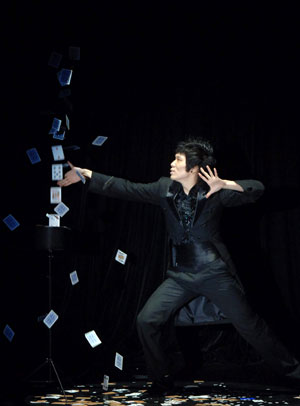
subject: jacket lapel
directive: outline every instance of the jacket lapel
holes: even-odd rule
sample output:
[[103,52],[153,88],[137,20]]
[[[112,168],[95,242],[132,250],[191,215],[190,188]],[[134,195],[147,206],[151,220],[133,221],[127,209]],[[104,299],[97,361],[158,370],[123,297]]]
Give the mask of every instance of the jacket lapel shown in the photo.
[[174,181],[170,186],[166,196],[166,199],[169,207],[172,212],[177,220],[177,221],[181,223],[181,221],[177,208],[176,209],[175,199],[180,189],[179,184],[176,184]]
[[201,186],[197,194],[197,198],[195,212],[193,221],[193,225],[197,222],[207,200],[205,196],[208,191],[207,188]]

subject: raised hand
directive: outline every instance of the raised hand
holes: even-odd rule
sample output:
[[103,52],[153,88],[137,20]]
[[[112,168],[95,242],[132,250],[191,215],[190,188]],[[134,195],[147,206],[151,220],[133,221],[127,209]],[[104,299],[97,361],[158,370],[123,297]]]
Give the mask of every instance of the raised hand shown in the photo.
[[214,193],[218,191],[223,188],[226,184],[226,181],[219,178],[216,168],[213,169],[213,173],[212,171],[208,165],[206,166],[207,170],[206,172],[201,166],[200,170],[199,174],[198,172],[199,177],[209,185],[210,189],[208,193],[206,194],[206,198],[208,198]]
[[82,169],[78,167],[75,167],[72,163],[68,161],[68,163],[71,169],[65,173],[64,179],[61,180],[57,182],[58,185],[62,187],[68,186],[70,185],[78,182],[82,180],[80,178],[76,173],[76,171],[82,172]]

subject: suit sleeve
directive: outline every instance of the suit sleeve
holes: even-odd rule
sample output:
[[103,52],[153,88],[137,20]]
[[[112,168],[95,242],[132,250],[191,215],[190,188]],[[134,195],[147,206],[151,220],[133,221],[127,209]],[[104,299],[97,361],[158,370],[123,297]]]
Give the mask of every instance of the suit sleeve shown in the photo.
[[250,203],[254,203],[264,192],[264,185],[260,181],[254,180],[236,180],[235,182],[239,184],[244,190],[243,192],[236,191],[228,189],[222,189],[220,192],[220,199],[222,204],[226,207],[230,207],[237,206]]
[[110,197],[131,201],[149,203],[158,205],[164,188],[164,183],[162,178],[155,182],[151,183],[135,183],[128,180],[93,172],[92,177],[89,183],[88,190],[90,192]]

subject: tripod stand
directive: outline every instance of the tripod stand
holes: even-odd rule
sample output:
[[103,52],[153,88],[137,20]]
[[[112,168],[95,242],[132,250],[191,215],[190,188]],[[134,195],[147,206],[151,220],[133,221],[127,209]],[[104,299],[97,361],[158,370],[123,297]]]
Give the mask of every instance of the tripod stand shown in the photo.
[[[54,257],[54,252],[65,250],[68,246],[71,228],[65,227],[51,227],[43,225],[36,225],[35,236],[35,249],[43,251],[47,251],[48,255],[48,301],[49,313],[52,309],[52,261]],[[33,371],[30,376],[34,375],[46,365],[48,368],[48,380],[42,382],[50,384],[54,382],[52,378],[52,369],[64,394],[65,393],[60,379],[52,358],[52,333],[51,328],[48,328],[48,356],[44,362]]]

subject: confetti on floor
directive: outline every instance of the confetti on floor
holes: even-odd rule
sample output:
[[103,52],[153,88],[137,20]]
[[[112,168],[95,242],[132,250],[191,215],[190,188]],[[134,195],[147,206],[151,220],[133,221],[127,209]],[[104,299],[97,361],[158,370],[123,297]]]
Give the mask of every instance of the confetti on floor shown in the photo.
[[25,402],[28,405],[62,405],[83,406],[94,405],[117,406],[171,406],[175,405],[194,406],[279,406],[300,406],[300,391],[285,387],[250,384],[196,381],[195,381],[190,382],[176,382],[174,394],[160,397],[148,397],[146,390],[150,383],[144,382],[131,382],[111,383],[108,391],[103,391],[101,384],[81,385],[64,389],[64,394],[57,390],[53,393],[46,393],[42,395],[32,395],[26,397]]

